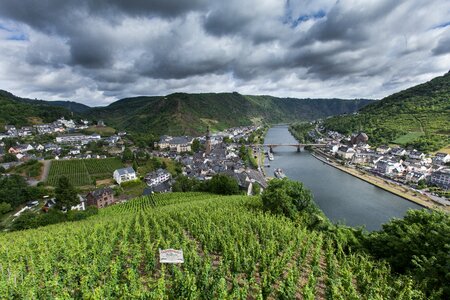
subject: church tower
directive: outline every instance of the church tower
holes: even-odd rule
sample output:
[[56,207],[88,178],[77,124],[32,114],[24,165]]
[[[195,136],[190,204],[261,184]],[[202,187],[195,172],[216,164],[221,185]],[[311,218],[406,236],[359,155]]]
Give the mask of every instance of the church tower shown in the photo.
[[211,153],[211,138],[209,126],[208,125],[207,130],[206,137],[205,154],[208,155]]

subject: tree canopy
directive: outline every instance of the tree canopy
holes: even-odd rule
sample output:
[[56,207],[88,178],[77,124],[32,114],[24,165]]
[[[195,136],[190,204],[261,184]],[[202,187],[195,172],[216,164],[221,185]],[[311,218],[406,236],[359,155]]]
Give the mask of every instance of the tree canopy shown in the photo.
[[367,241],[367,246],[368,251],[378,258],[387,259],[395,272],[410,274],[419,282],[423,289],[429,293],[441,289],[445,299],[449,299],[450,295],[450,287],[447,282],[450,282],[450,216],[443,212],[420,210],[409,210],[403,219],[394,219],[384,225],[381,231],[371,233]]
[[55,192],[56,202],[56,206],[59,208],[66,208],[68,211],[73,206],[78,204],[79,200],[78,201],[77,193],[75,189],[66,176],[61,176],[58,181],[57,188],[56,186]]
[[262,200],[264,208],[274,213],[281,214],[293,219],[298,212],[314,206],[312,194],[302,183],[285,178],[283,179],[274,179],[269,182],[268,186],[264,191],[262,195]]

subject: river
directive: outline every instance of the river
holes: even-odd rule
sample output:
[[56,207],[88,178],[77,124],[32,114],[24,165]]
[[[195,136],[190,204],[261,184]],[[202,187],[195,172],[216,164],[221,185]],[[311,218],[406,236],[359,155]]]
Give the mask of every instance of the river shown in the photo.
[[[270,163],[270,167],[266,167],[267,176],[273,176],[274,168],[282,168],[289,179],[301,181],[312,191],[315,201],[329,219],[351,226],[363,226],[370,231],[381,229],[381,225],[394,217],[403,217],[408,209],[421,209],[422,207],[418,205],[365,182],[344,172],[334,168],[314,158],[309,152],[305,151],[298,153],[294,147],[275,147],[274,152],[274,160],[266,163]],[[290,133],[287,126],[275,126],[269,129],[265,138],[265,143],[298,143]]]

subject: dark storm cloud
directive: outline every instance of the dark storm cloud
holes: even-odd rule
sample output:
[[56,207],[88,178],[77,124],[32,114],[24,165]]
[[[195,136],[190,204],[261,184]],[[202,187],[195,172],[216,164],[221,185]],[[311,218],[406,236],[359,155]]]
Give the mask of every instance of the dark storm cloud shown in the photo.
[[113,44],[102,36],[93,35],[89,34],[84,35],[80,35],[72,37],[69,41],[71,57],[70,64],[83,66],[87,68],[100,68],[110,66],[113,62]]
[[447,35],[442,37],[438,42],[437,46],[432,50],[432,53],[435,55],[442,55],[450,53],[450,30],[447,30]]
[[171,0],[62,0],[48,0],[44,1],[26,0],[17,1],[15,0],[2,0],[0,7],[0,15],[6,18],[11,19],[25,23],[35,28],[46,31],[54,31],[69,30],[69,25],[76,26],[83,18],[98,17],[113,20],[121,17],[125,15],[146,17],[156,16],[171,17],[175,17],[184,13],[204,8],[208,0],[191,0],[187,1]]
[[75,99],[90,99],[95,104],[103,104],[120,97],[144,94],[166,94],[174,91],[197,92],[236,90],[245,93],[273,93],[280,96],[363,97],[381,97],[393,91],[431,78],[444,72],[450,62],[450,34],[446,12],[450,11],[450,3],[445,0],[433,0],[424,5],[421,0],[402,1],[380,0],[310,0],[296,1],[264,0],[191,1],[169,0],[51,0],[42,1],[21,0],[2,0],[0,4],[0,86],[24,96],[48,98],[56,98],[69,95]]

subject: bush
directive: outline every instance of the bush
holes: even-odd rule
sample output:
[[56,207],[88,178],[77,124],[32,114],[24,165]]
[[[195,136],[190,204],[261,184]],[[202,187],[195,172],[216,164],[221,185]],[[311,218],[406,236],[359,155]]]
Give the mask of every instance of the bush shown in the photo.
[[0,215],[2,215],[6,213],[11,211],[12,209],[11,205],[9,203],[1,202],[0,205]]
[[384,225],[381,231],[371,233],[366,242],[366,249],[378,258],[385,259],[389,262],[393,270],[400,273],[412,275],[425,291],[431,294],[437,291],[441,290],[445,299],[450,298],[450,287],[448,283],[450,279],[450,216],[443,212],[423,210],[409,210],[403,219],[394,219]]
[[139,186],[142,182],[142,181],[138,179],[134,179],[136,180],[127,181],[120,184],[120,186],[124,188],[131,187]]
[[271,180],[262,195],[262,201],[265,209],[274,213],[284,215],[289,218],[294,219],[298,212],[303,210],[315,208],[311,192],[301,183],[284,178],[285,179],[275,179]]
[[218,174],[213,176],[211,180],[205,182],[205,190],[212,193],[224,195],[228,195],[239,194],[239,186],[236,180],[233,178],[229,176],[222,174]]

